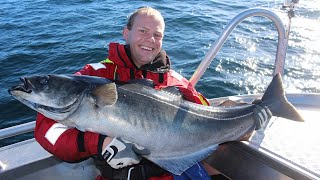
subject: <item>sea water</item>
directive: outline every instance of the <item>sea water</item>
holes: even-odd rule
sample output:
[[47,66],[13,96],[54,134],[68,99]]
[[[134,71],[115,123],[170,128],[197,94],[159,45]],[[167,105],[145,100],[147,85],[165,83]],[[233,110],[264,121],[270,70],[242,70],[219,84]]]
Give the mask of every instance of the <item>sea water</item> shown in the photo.
[[[150,6],[159,10],[165,18],[166,27],[163,45],[172,62],[172,68],[189,79],[201,61],[217,39],[230,20],[241,12],[250,8],[266,8],[276,13],[287,27],[288,21],[287,11],[282,9],[283,1],[279,0],[260,0],[254,1],[232,0],[222,0],[218,1],[208,0],[186,0],[182,1],[164,0],[151,1],[95,0],[72,0],[68,1],[52,0],[3,0],[0,4],[0,102],[0,128],[4,128],[27,122],[34,121],[36,113],[10,96],[7,91],[10,86],[19,83],[19,77],[40,74],[71,74],[81,69],[85,64],[98,62],[106,58],[108,54],[108,43],[113,42],[124,43],[122,31],[128,17],[132,11],[142,6]],[[271,80],[277,45],[278,34],[275,27],[269,19],[258,17],[252,17],[245,20],[236,27],[196,86],[197,90],[209,98],[242,94],[262,93]],[[292,18],[290,36],[285,64],[284,81],[286,92],[293,92],[320,93],[320,87],[320,4],[315,0],[301,0],[295,8],[295,17]],[[1,146],[34,136],[30,133],[16,138],[0,141]]]

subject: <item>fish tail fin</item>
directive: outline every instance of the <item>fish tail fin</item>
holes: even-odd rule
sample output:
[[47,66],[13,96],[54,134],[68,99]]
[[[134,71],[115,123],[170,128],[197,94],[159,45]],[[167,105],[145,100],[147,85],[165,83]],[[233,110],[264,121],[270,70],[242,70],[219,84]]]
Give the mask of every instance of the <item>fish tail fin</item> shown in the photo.
[[303,122],[304,120],[295,107],[289,102],[285,96],[284,90],[283,87],[280,72],[273,77],[272,81],[267,88],[261,100],[261,105],[264,105],[268,107],[274,116],[282,117],[291,120]]

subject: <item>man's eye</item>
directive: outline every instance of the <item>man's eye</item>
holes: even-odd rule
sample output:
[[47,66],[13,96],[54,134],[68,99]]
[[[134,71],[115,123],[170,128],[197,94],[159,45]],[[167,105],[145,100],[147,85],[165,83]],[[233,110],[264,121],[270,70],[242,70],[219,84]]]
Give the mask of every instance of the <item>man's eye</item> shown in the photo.
[[162,35],[158,34],[153,35],[157,38],[162,38]]
[[146,30],[138,30],[142,33],[146,33]]

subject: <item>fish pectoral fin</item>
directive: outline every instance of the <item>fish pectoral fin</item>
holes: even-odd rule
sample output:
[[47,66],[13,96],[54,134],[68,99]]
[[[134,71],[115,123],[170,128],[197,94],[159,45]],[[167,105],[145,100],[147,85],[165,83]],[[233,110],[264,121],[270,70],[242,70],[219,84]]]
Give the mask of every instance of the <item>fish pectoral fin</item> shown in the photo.
[[211,146],[206,148],[190,154],[172,157],[160,158],[151,157],[147,157],[147,159],[148,159],[167,171],[176,175],[180,175],[188,169],[205,158],[218,148],[218,145],[213,145]]
[[96,105],[101,107],[106,106],[111,106],[115,104],[118,98],[117,91],[115,83],[109,83],[102,86],[96,88],[91,94],[92,95]]

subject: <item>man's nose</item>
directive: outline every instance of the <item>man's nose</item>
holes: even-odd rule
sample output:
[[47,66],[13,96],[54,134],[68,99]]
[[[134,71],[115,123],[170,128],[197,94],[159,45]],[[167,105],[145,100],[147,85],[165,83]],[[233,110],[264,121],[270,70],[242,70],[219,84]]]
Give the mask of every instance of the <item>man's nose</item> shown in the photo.
[[155,38],[153,34],[151,34],[146,37],[144,38],[147,40],[153,43],[155,42]]

